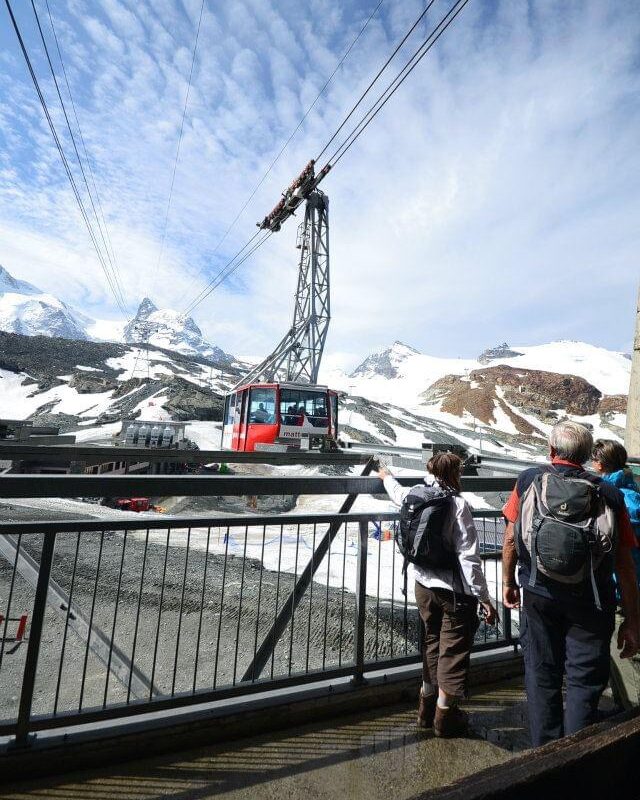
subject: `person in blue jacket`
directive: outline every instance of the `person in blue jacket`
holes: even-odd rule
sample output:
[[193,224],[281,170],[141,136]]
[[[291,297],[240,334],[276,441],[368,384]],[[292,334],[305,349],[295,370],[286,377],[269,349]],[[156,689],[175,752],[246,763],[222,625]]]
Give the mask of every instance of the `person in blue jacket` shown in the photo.
[[[601,475],[603,480],[614,485],[622,492],[636,538],[640,546],[640,491],[631,470],[627,465],[627,452],[623,445],[614,440],[598,439],[594,443],[592,454],[593,469]],[[640,549],[634,547],[632,554],[636,569],[636,575],[640,586]]]

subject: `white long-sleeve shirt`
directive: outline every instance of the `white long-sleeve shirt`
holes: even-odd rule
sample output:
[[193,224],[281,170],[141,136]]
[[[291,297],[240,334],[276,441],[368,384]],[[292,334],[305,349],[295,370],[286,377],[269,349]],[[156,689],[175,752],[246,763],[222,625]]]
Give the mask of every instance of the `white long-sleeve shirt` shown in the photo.
[[[483,602],[489,602],[490,598],[486,581],[481,566],[478,537],[469,505],[462,497],[454,494],[456,513],[450,517],[450,523],[443,533],[444,540],[458,556],[462,577],[451,570],[425,569],[411,563],[414,579],[426,588],[441,588],[473,595]],[[402,486],[390,475],[384,478],[384,487],[392,502],[399,507],[411,488]],[[434,478],[428,477],[425,482],[437,483]]]

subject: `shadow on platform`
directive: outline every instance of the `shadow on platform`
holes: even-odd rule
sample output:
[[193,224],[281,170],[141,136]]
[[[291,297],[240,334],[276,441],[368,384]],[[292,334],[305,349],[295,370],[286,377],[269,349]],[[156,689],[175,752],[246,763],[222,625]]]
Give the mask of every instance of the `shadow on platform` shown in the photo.
[[8,799],[55,798],[74,800],[147,800],[166,797],[175,800],[197,800],[218,796],[241,800],[347,798],[351,800],[402,800],[510,759],[512,752],[526,748],[526,707],[520,679],[478,691],[466,706],[471,713],[473,739],[442,740],[415,728],[415,707],[392,706],[340,718],[332,723],[312,723],[284,732],[200,748],[174,755],[150,758],[107,768],[17,784],[0,790],[0,797]]

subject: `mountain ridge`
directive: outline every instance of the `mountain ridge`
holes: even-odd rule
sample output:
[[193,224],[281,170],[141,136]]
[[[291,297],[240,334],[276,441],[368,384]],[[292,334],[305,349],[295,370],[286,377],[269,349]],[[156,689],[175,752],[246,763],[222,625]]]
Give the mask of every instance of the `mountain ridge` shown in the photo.
[[147,342],[163,348],[186,354],[197,354],[206,358],[212,358],[218,361],[226,361],[230,364],[235,361],[235,357],[226,353],[220,348],[205,340],[200,329],[192,318],[170,309],[159,309],[150,298],[144,297],[139,306],[136,315],[124,328],[123,339],[128,344]]

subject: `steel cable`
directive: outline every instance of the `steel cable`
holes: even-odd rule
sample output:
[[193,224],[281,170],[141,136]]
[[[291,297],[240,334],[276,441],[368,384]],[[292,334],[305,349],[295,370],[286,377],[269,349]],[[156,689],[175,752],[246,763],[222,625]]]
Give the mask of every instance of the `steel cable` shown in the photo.
[[357,125],[335,151],[329,161],[333,168],[346,153],[364,131],[410,74],[438,40],[470,0],[457,0],[406,64],[397,76],[387,87],[383,93],[368,110]]
[[430,0],[425,8],[418,17],[375,76],[337,129],[326,144],[322,151],[318,155],[315,160],[318,161],[326,151],[361,103],[386,69],[395,56],[431,8],[436,0]]
[[64,78],[81,142],[86,161],[97,201],[100,214],[102,218],[107,241],[116,270],[119,276],[119,268],[115,252],[108,228],[96,182],[91,160],[89,156],[87,148],[68,77],[65,64],[60,46],[54,21],[49,4],[49,0],[45,0],[45,4]]
[[189,313],[212,293],[218,286],[235,272],[273,233],[270,229],[238,262],[231,266],[239,254],[259,235],[261,231],[256,234],[252,238],[232,260],[228,262],[209,285],[206,290],[202,295],[184,314]]
[[202,0],[194,45],[190,70],[188,80],[178,139],[177,147],[173,167],[167,204],[164,218],[160,248],[154,277],[157,279],[164,252],[168,223],[172,200],[178,162],[184,130],[184,126],[191,88],[197,50],[203,15],[204,10],[205,0]]
[[112,278],[120,299],[120,307],[126,314],[126,303],[122,289],[120,277],[111,255],[103,227],[100,220],[80,154],[67,112],[66,106],[62,96],[41,24],[37,9],[34,0],[30,0],[47,61],[61,106],[63,114],[83,180],[86,189],[106,254],[106,258],[111,268]]
[[[294,137],[305,121],[308,116],[335,76],[381,6],[385,0],[380,0],[344,53],[334,69],[307,109],[298,123],[251,192],[248,198],[224,232],[212,251],[211,256],[215,255],[233,228],[279,160]],[[187,290],[182,293],[179,303],[195,282],[194,277]]]
[[[11,6],[10,0],[4,0],[25,61],[56,146],[60,156],[74,195],[100,263],[103,269],[106,278],[117,305],[120,307],[120,302],[117,290],[114,284],[96,238],[73,175],[47,105],[29,56],[21,33]],[[121,309],[126,313],[126,309]]]

